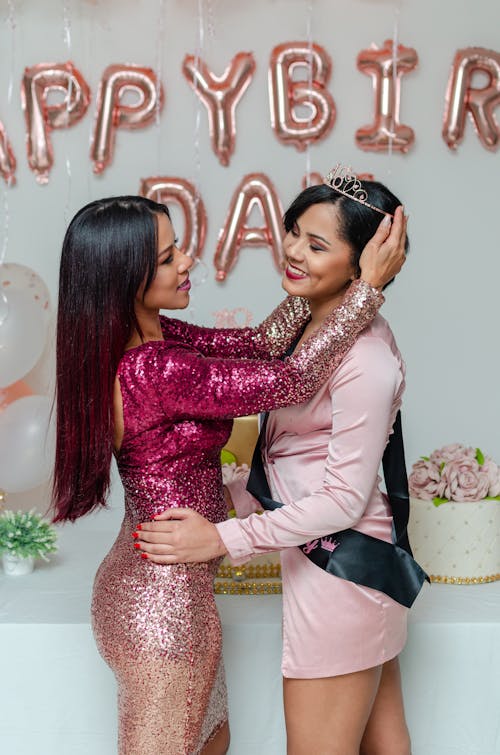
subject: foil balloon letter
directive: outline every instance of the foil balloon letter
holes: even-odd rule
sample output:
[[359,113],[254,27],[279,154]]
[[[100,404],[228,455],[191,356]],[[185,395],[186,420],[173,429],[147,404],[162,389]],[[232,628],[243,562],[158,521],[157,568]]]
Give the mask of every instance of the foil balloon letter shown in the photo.
[[16,165],[16,160],[5,130],[4,126],[0,121],[0,172],[8,186],[14,185],[16,181],[15,175]]
[[371,77],[374,91],[375,107],[374,122],[357,130],[354,140],[363,151],[380,152],[396,151],[405,153],[411,148],[415,138],[413,129],[399,122],[401,78],[415,68],[418,62],[418,56],[415,50],[401,45],[395,47],[392,40],[386,40],[382,48],[367,49],[360,52],[357,59],[357,70]]
[[144,196],[160,203],[167,204],[173,202],[180,206],[184,219],[184,234],[180,246],[183,252],[195,259],[202,256],[206,235],[207,218],[204,204],[194,185],[185,179],[166,177],[149,177],[141,181],[139,193]]
[[197,95],[207,108],[212,148],[222,165],[227,166],[234,151],[236,134],[235,117],[236,106],[251,82],[256,66],[254,56],[250,53],[239,52],[233,59],[220,78],[216,76],[208,69],[207,64],[198,57],[187,55],[184,60],[182,69],[185,77]]
[[[259,173],[251,173],[244,177],[237,188],[232,198],[228,214],[224,225],[221,231],[214,258],[214,265],[217,271],[216,280],[222,283],[236,263],[240,249],[244,246],[268,246],[271,250],[275,266],[281,271],[282,267],[282,218],[283,212],[275,189],[267,176]],[[265,225],[258,227],[248,227],[246,224],[255,205],[262,213]]]
[[[21,87],[21,98],[27,130],[27,150],[29,167],[34,171],[37,182],[46,185],[53,163],[53,151],[50,136],[51,130],[67,128],[78,122],[85,114],[88,108],[90,97],[90,89],[80,73],[71,62],[57,64],[38,64],[25,70]],[[48,100],[60,99],[56,103]]]
[[[95,127],[91,147],[91,158],[94,165],[94,173],[101,174],[113,159],[116,132],[116,128],[137,129],[142,128],[153,123],[158,113],[162,109],[164,100],[162,87],[158,84],[156,74],[152,69],[129,65],[110,65],[104,71],[98,91]],[[125,103],[125,99],[131,95],[137,99],[135,103]]]
[[[332,67],[331,60],[324,48],[316,44],[310,45],[306,42],[289,42],[277,46],[272,50],[268,75],[271,119],[272,127],[279,141],[285,145],[292,144],[300,151],[304,151],[308,144],[324,138],[334,126],[336,112],[333,98],[326,88],[331,74]],[[297,81],[293,77],[297,69],[304,69],[304,77]]]
[[[442,135],[444,140],[450,149],[456,149],[463,139],[467,112],[469,113],[480,141],[485,148],[493,151],[497,150],[500,143],[500,126],[495,117],[495,109],[500,105],[500,53],[479,47],[470,47],[456,51],[448,83]],[[486,75],[487,81],[483,87],[473,86],[473,75],[479,72]]]

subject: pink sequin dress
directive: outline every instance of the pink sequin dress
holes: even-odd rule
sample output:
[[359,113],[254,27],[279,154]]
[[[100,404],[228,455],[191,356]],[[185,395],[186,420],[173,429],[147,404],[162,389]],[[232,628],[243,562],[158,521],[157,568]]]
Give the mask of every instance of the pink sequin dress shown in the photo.
[[221,628],[213,594],[213,581],[219,562],[163,566],[141,559],[133,547],[132,533],[137,524],[170,507],[191,507],[216,524],[227,518],[221,479],[220,452],[230,434],[232,417],[300,402],[311,397],[355,340],[357,334],[373,317],[384,298],[364,283],[356,282],[330,321],[288,360],[272,359],[283,354],[309,315],[304,301],[289,298],[257,329],[207,330],[168,318],[162,318],[164,341],[148,342],[125,353],[117,370],[123,399],[124,437],[117,461],[125,493],[125,515],[118,537],[96,574],[92,607],[93,628],[99,651],[113,670],[119,685],[119,755],[196,755],[227,720],[227,702],[221,651]]

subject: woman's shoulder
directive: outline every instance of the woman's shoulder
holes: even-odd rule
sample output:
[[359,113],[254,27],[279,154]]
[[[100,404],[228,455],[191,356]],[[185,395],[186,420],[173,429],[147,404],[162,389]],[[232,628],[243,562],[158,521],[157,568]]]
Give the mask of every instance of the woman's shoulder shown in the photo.
[[369,374],[373,379],[378,375],[383,376],[387,379],[399,379],[397,375],[404,376],[405,369],[403,361],[390,326],[382,316],[377,315],[370,325],[359,335],[356,341],[331,377],[330,382],[330,388],[338,387],[345,379],[351,379],[362,374]]
[[180,341],[170,338],[163,340],[148,341],[135,347],[128,349],[121,358],[118,371],[121,378],[126,375],[145,380],[155,376],[160,370],[164,371],[167,366],[174,368],[177,363],[183,363],[188,359],[199,355],[193,348]]

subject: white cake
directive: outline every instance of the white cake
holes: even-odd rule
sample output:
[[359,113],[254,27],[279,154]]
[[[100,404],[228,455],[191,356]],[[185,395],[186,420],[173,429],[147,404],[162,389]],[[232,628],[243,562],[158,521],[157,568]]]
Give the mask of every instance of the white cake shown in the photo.
[[[237,567],[232,566],[228,558],[224,558],[218,571],[214,584],[214,590],[216,594],[277,594],[282,592],[280,554],[276,552],[254,557],[245,564]],[[225,447],[241,470],[244,465],[250,466],[254,449],[259,435],[258,418],[255,414],[248,417],[241,417],[234,420],[233,432]]]
[[474,584],[500,580],[500,500],[483,500],[475,502],[459,502],[451,501],[435,506],[432,500],[424,500],[411,497],[410,502],[409,538],[415,559],[429,575],[432,581],[456,584]]

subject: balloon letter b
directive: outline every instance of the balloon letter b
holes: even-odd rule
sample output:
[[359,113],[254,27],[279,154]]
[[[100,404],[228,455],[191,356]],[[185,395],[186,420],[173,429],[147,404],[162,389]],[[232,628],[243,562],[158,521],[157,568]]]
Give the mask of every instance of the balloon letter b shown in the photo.
[[[479,47],[471,47],[456,51],[448,84],[442,136],[449,148],[456,149],[463,139],[465,127],[466,112],[469,111],[478,136],[483,146],[490,150],[497,150],[500,143],[500,127],[493,113],[500,103],[500,53]],[[487,75],[488,80],[485,86],[481,88],[472,87],[473,76],[477,71]]]
[[[153,69],[134,66],[110,65],[104,71],[98,91],[96,121],[91,150],[91,158],[94,164],[94,173],[102,173],[113,157],[116,128],[139,129],[152,123],[158,110],[163,106],[163,90],[157,84],[157,78]],[[139,97],[138,103],[129,105],[122,102],[122,97],[131,92]]]
[[[335,107],[333,99],[326,87],[330,77],[332,67],[331,60],[324,48],[318,45],[298,42],[276,45],[271,54],[269,72],[269,90],[272,127],[279,141],[285,144],[293,144],[299,151],[303,151],[309,143],[319,140],[327,135],[332,128],[335,120]],[[295,68],[306,68],[305,76],[299,81],[292,79]],[[308,111],[306,115],[300,115],[296,108],[303,107]]]
[[410,127],[399,123],[399,112],[401,77],[415,68],[418,61],[418,55],[414,49],[399,45],[394,49],[393,40],[386,40],[382,48],[367,49],[360,52],[357,59],[357,69],[371,77],[375,96],[375,108],[374,123],[356,130],[355,141],[363,151],[386,152],[392,150],[404,153],[408,151],[414,142],[414,132]]

